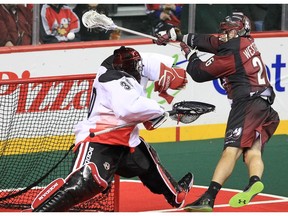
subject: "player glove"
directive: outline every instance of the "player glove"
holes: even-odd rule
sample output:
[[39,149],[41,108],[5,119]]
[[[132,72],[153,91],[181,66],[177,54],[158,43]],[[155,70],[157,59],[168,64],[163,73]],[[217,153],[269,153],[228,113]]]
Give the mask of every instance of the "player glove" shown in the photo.
[[156,118],[149,120],[145,122],[143,122],[144,127],[148,130],[153,130],[157,128],[163,124],[167,119],[169,115],[169,113],[168,112],[164,112],[162,115]]
[[164,97],[169,104],[171,103],[174,97],[168,94],[167,91],[168,89],[179,90],[185,87],[188,81],[186,75],[186,70],[182,68],[172,68],[168,67],[162,63],[161,64],[159,78],[158,80],[154,82],[154,91],[155,91],[159,92],[159,96]]
[[166,31],[161,31],[156,35],[157,39],[158,40],[153,40],[153,43],[156,43],[158,45],[162,45],[166,46],[169,41],[181,41],[182,39],[182,35],[180,29],[176,28],[172,28]]
[[192,55],[197,54],[198,50],[197,51],[196,47],[193,49],[190,48],[186,43],[182,42],[180,44],[181,50],[186,59],[189,61]]

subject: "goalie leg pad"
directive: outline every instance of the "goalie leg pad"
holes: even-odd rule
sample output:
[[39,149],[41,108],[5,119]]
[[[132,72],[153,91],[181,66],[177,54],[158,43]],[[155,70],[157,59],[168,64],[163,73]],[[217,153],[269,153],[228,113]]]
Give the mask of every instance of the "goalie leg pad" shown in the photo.
[[34,200],[31,205],[32,209],[36,209],[37,208],[43,203],[50,197],[55,193],[65,184],[65,180],[62,178],[58,178],[53,181],[48,185],[47,185],[45,189],[44,189],[38,194]]
[[[50,197],[43,199],[42,204],[38,194],[36,201],[32,202],[37,205],[32,206],[33,212],[60,212],[67,211],[73,206],[89,199],[93,197],[107,188],[108,184],[99,174],[97,167],[94,163],[89,163],[75,171],[70,174],[63,182],[64,183],[57,191],[53,190],[53,193],[50,193]],[[51,188],[51,184],[49,184],[47,188]],[[44,189],[43,192],[48,191]]]
[[[170,205],[177,208],[181,207],[184,203],[186,196],[190,190],[192,186],[193,182],[193,176],[189,173],[184,176],[178,183],[172,176],[163,166],[160,162],[157,152],[148,144],[142,139],[141,148],[146,148],[147,155],[152,159],[155,169],[150,169],[150,172],[144,175],[139,176],[140,180],[154,193],[159,194],[163,194]],[[142,147],[142,144],[145,144],[145,147]],[[187,183],[188,186],[184,185]],[[185,184],[182,182],[185,181]]]

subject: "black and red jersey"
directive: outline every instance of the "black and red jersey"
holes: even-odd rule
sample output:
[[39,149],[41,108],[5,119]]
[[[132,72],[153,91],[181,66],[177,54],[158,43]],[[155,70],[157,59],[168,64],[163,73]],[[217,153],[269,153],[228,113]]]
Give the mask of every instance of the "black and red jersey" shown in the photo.
[[195,82],[203,82],[215,79],[220,78],[223,86],[227,92],[228,98],[233,100],[251,96],[254,92],[258,92],[271,86],[268,79],[265,65],[262,60],[261,55],[255,44],[254,40],[251,36],[245,37],[239,37],[232,39],[225,43],[219,41],[218,37],[213,35],[195,34],[188,34],[187,44],[192,47],[197,47],[197,50],[216,54],[203,63],[195,54],[191,57],[187,67],[187,71]]

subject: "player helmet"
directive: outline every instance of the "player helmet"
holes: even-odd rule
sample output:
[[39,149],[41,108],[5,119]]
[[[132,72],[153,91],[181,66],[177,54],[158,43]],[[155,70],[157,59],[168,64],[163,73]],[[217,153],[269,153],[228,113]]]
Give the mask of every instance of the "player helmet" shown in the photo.
[[226,34],[232,30],[236,30],[238,36],[243,37],[241,36],[246,36],[250,35],[251,27],[251,23],[248,17],[246,16],[241,12],[234,12],[233,11],[232,16],[227,16],[224,21],[220,23],[220,31],[224,33],[225,32]]
[[143,68],[142,59],[140,55],[135,49],[123,46],[119,47],[121,48],[115,50],[114,53],[113,65],[114,69],[121,70],[122,70],[131,75],[140,83],[141,75]]

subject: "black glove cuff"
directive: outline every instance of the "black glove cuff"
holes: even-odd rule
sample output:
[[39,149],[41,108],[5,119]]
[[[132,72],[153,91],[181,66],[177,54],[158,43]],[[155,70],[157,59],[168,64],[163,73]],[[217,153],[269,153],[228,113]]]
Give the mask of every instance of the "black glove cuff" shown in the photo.
[[198,59],[199,59],[196,52],[192,54],[188,60],[190,62],[192,62]]

